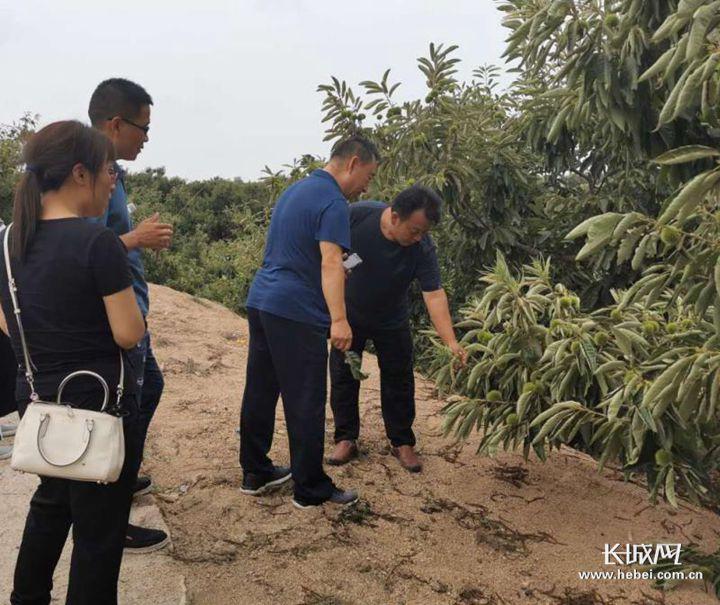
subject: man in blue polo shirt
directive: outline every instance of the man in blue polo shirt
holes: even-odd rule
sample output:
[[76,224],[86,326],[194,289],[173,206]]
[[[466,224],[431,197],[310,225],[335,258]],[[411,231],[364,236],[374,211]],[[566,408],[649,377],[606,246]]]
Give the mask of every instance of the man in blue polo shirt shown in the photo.
[[[148,140],[152,99],[144,89],[136,83],[120,78],[112,78],[104,81],[97,86],[91,98],[88,111],[92,126],[101,131],[113,142],[117,159],[131,161],[135,160]],[[124,171],[118,166],[118,177],[106,213],[98,220],[117,234],[127,249],[135,295],[144,318],[149,312],[148,286],[145,280],[142,253],[143,249],[161,250],[170,247],[172,235],[171,225],[161,223],[157,214],[133,227],[124,181]],[[151,349],[150,336],[147,332],[144,338],[128,355],[137,379],[139,398],[139,413],[143,448],[150,423],[161,397],[164,386],[163,376]],[[167,535],[161,531],[129,525],[125,548],[132,552],[148,552],[163,547],[168,541]],[[135,496],[151,490],[150,477],[138,477],[134,491]]]
[[[263,263],[252,284],[247,302],[250,337],[246,383],[241,412],[240,463],[243,469],[242,493],[256,495],[294,478],[294,505],[302,510],[328,502],[346,505],[357,501],[357,492],[339,490],[323,470],[324,436],[328,349],[327,336],[329,327],[332,346],[339,351],[347,351],[353,338],[347,319],[344,299],[345,277],[342,254],[350,247],[348,199],[363,193],[374,174],[379,159],[377,149],[370,141],[357,136],[337,143],[325,168],[290,186],[280,197],[274,209],[268,233]],[[289,439],[291,468],[274,466],[268,455],[274,432],[275,409],[279,393],[282,397]]]

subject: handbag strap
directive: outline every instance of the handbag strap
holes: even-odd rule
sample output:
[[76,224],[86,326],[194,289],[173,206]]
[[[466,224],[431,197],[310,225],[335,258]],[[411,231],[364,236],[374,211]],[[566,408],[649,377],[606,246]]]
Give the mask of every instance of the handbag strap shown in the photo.
[[[17,325],[24,357],[25,373],[26,380],[30,388],[30,395],[31,401],[39,401],[39,396],[35,389],[34,380],[33,368],[37,369],[32,361],[25,336],[21,318],[21,312],[17,292],[17,287],[12,272],[9,251],[9,234],[13,224],[11,222],[5,229],[3,241],[4,262],[7,274],[9,290]],[[119,350],[120,364],[120,371],[119,382],[116,391],[117,397],[116,402],[116,406],[119,410],[120,402],[124,392],[124,363],[122,350]]]

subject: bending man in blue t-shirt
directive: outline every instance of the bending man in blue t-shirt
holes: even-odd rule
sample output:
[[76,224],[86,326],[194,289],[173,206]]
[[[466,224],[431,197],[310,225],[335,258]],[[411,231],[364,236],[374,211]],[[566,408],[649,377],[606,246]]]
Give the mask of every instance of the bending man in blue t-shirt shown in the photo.
[[[348,199],[365,191],[376,169],[379,157],[375,145],[361,137],[353,137],[337,144],[326,167],[292,185],[280,196],[274,209],[268,233],[263,263],[252,284],[247,302],[250,337],[245,390],[242,405],[240,429],[240,463],[243,469],[242,493],[256,495],[294,478],[294,505],[302,510],[328,501],[339,504],[351,504],[357,500],[357,492],[339,490],[324,472],[323,465],[327,371],[327,333],[329,327],[332,346],[339,351],[347,351],[353,336],[347,320],[344,298],[345,277],[342,253],[350,247]],[[290,468],[274,466],[268,455],[274,432],[275,408],[280,393],[282,397],[290,448]]]
[[[367,340],[373,340],[377,354],[381,377],[381,406],[387,436],[391,443],[393,452],[403,467],[412,472],[419,472],[422,466],[414,450],[415,438],[412,429],[415,413],[413,361],[413,343],[409,325],[408,291],[413,280],[418,280],[432,322],[443,341],[464,365],[467,355],[456,339],[449,310],[447,297],[442,287],[435,245],[427,232],[440,221],[441,200],[436,193],[426,187],[414,186],[401,192],[390,206],[378,201],[359,202],[351,206],[350,213],[352,251],[360,256],[363,262],[349,276],[346,288],[346,300],[348,317],[353,333],[352,350],[361,356]],[[359,387],[342,355],[333,350],[330,357],[331,401],[335,425],[335,449],[328,462],[334,465],[344,464],[356,456],[360,424],[358,404]]]
[[[148,139],[152,99],[145,89],[133,82],[120,78],[113,78],[104,81],[97,86],[90,100],[88,112],[93,127],[104,133],[113,142],[117,160],[135,161]],[[142,259],[142,249],[162,250],[170,246],[173,231],[171,225],[161,223],[157,214],[133,227],[124,180],[124,171],[117,165],[117,181],[106,212],[99,220],[116,234],[127,248],[134,292],[142,314],[146,319],[149,309],[149,297]],[[152,350],[149,331],[137,346],[127,352],[137,383],[140,428],[143,449],[149,425],[160,400],[164,386],[163,376]],[[168,543],[167,535],[162,531],[129,525],[125,548],[133,552],[149,552],[162,547]],[[151,488],[151,479],[147,476],[136,479],[133,495],[138,495],[149,492]]]

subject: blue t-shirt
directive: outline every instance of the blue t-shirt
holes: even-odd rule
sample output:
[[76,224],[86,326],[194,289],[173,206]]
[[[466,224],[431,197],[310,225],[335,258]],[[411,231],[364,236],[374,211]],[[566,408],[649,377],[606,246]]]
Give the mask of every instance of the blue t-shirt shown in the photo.
[[330,326],[330,318],[322,290],[320,242],[332,242],[347,250],[350,246],[349,210],[347,201],[334,178],[325,170],[315,170],[310,176],[292,185],[281,195],[274,208],[268,233],[263,263],[256,275],[251,286],[246,306],[299,322],[322,327]]
[[[115,188],[109,201],[108,208],[102,216],[96,219],[87,219],[93,222],[96,222],[109,228],[119,237],[133,230],[133,225],[128,206],[127,194],[124,183],[125,170],[116,165],[118,175]],[[142,260],[141,249],[136,248],[127,251],[128,260],[131,272],[132,284],[138,304],[143,316],[146,317],[149,311],[149,297],[148,286],[145,280],[145,273]]]

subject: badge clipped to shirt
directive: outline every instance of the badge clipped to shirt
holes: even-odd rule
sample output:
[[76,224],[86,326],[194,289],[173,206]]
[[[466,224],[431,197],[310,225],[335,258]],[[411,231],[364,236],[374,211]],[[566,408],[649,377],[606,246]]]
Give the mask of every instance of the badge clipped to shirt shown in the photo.
[[343,262],[344,269],[349,271],[360,265],[363,261],[359,255],[355,253],[351,253]]

